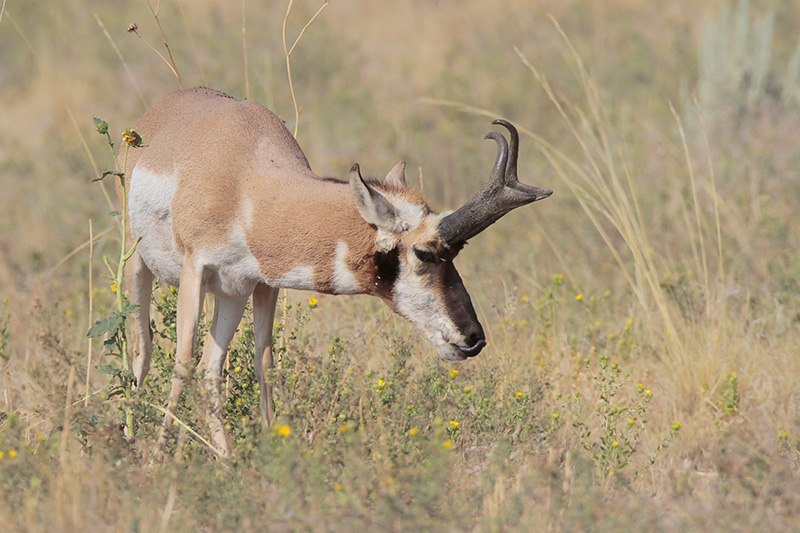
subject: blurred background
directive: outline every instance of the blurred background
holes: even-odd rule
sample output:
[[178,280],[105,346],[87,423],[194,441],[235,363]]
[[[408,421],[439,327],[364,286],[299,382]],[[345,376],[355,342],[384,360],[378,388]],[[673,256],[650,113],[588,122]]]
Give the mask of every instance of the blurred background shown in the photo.
[[[649,240],[675,269],[692,255],[680,199],[690,193],[687,162],[670,105],[684,122],[693,169],[703,181],[713,164],[724,216],[722,237],[731,275],[756,287],[774,275],[788,277],[796,244],[790,215],[797,212],[797,151],[794,147],[799,94],[797,41],[800,7],[794,2],[607,2],[510,0],[499,5],[482,2],[332,2],[293,51],[292,64],[296,96],[301,109],[298,139],[317,174],[342,177],[356,160],[369,175],[381,176],[399,159],[407,160],[411,180],[420,176],[428,199],[437,209],[453,209],[470,197],[489,174],[495,147],[481,139],[490,117],[505,117],[560,149],[580,165],[587,158],[522,57],[547,77],[557,98],[585,105],[585,95],[570,45],[591,75],[621,165],[627,166]],[[82,306],[73,287],[86,275],[86,252],[61,262],[87,238],[89,218],[99,232],[109,226],[107,199],[90,178],[111,163],[106,144],[93,132],[92,116],[106,119],[117,136],[163,95],[179,88],[175,75],[144,41],[166,55],[157,26],[145,1],[8,2],[0,30],[0,88],[3,104],[0,122],[0,177],[5,192],[0,200],[0,286],[8,296],[48,293],[68,301],[77,313]],[[542,275],[565,271],[571,283],[586,289],[617,288],[612,256],[563,180],[575,177],[555,170],[531,139],[523,136],[520,169],[523,180],[557,190],[554,198],[510,215],[465,251],[461,262],[467,278],[534,291]],[[204,85],[264,104],[295,126],[281,37],[286,5],[280,2],[199,2],[160,2],[160,20],[184,87]],[[297,2],[287,28],[290,44],[321,3]],[[698,190],[703,215],[710,197],[700,184]],[[697,104],[703,112],[704,129],[695,128]],[[551,17],[561,26],[570,44],[559,35]],[[125,32],[130,23],[138,23],[138,34]],[[486,111],[486,116],[465,111],[469,106]]]
[[[455,209],[475,193],[491,171],[496,147],[482,138],[492,118],[504,117],[521,128],[520,180],[556,191],[550,199],[515,211],[470,243],[456,262],[491,338],[475,367],[505,373],[528,367],[539,369],[554,388],[580,388],[582,381],[572,362],[606,350],[626,359],[628,366],[657,385],[664,396],[652,415],[665,424],[681,419],[686,437],[677,449],[687,457],[700,458],[716,441],[711,428],[721,420],[742,426],[769,458],[781,450],[776,435],[798,438],[800,282],[800,3],[794,1],[516,0],[332,1],[305,33],[290,57],[295,92],[302,113],[296,126],[281,37],[287,2],[192,0],[152,1],[184,88],[203,85],[264,104],[287,121],[317,174],[342,178],[355,161],[366,175],[383,176],[398,160],[406,160],[408,180],[422,188],[434,209]],[[113,163],[106,143],[94,130],[93,116],[108,120],[114,140],[162,96],[179,88],[177,77],[153,49],[167,55],[157,23],[145,0],[7,0],[0,28],[0,298],[8,299],[3,351],[30,367],[58,358],[74,362],[84,350],[89,307],[88,272],[94,270],[95,318],[112,308],[100,256],[114,254],[118,236],[104,187],[90,181]],[[321,347],[332,334],[349,338],[354,355],[379,362],[390,348],[389,332],[411,340],[418,364],[433,357],[430,347],[382,305],[365,297],[322,297],[311,328]],[[8,407],[46,402],[8,374],[0,377]],[[286,28],[289,46],[322,3],[297,0]],[[738,377],[736,408],[729,412],[719,397],[734,371]],[[626,324],[637,331],[637,343],[624,350],[614,347]],[[90,220],[96,240],[92,265],[87,246]],[[554,278],[564,275],[561,297],[552,297]],[[542,301],[556,302],[543,321]]]

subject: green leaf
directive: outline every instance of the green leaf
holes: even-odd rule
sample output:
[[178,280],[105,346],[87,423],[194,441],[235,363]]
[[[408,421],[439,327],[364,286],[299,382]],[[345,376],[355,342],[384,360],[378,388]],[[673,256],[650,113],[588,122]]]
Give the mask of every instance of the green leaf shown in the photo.
[[104,319],[97,320],[87,333],[87,336],[93,338],[101,336],[108,332],[115,332],[123,322],[123,316],[119,316],[121,312],[117,311],[109,317]]
[[121,211],[110,211],[108,214],[108,216],[112,216],[112,217],[116,216],[121,215]]
[[101,319],[96,321],[94,325],[89,329],[87,333],[87,337],[93,338],[101,336],[108,332],[110,330],[109,325],[109,319],[107,318],[105,319]]
[[125,301],[122,309],[114,313],[119,315],[120,317],[125,318],[138,311],[141,307],[137,304],[133,304],[129,301]]
[[124,177],[124,173],[120,171],[105,169],[102,174],[102,176],[100,179],[104,178],[108,175],[112,175],[120,177]]
[[109,393],[107,397],[109,400],[113,397],[122,395],[126,392],[125,391],[124,389],[120,387],[121,388],[117,388]]
[[98,372],[102,374],[113,374],[115,369],[115,367],[111,365],[100,365],[98,368]]

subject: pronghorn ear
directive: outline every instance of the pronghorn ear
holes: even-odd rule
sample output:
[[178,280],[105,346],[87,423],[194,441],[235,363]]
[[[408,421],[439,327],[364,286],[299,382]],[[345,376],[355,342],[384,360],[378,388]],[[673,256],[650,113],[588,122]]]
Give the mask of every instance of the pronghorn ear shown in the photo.
[[407,183],[405,179],[405,161],[400,161],[388,172],[385,178],[385,183],[392,187],[400,189],[407,188]]
[[361,176],[359,167],[357,163],[351,168],[349,183],[356,207],[365,221],[381,229],[394,233],[399,233],[404,230],[403,225],[393,205],[379,192],[365,183]]

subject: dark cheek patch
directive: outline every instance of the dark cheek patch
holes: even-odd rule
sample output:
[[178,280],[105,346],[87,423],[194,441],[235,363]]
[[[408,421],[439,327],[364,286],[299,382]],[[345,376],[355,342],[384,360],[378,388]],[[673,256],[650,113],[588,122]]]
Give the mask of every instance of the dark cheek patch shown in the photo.
[[394,283],[398,278],[400,269],[399,264],[399,250],[396,247],[388,252],[381,252],[375,255],[375,279],[373,285],[376,291],[376,295],[387,300],[392,301]]

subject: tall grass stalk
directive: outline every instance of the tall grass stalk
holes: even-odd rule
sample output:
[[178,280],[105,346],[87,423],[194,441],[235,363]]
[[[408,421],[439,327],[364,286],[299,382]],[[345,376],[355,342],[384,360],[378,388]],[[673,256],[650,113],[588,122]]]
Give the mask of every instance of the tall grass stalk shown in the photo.
[[136,89],[137,95],[143,106],[146,109],[148,105],[141,88],[137,77],[132,73],[128,64],[116,43],[106,28],[100,17],[95,12],[94,17],[98,25],[117,56],[134,88]]
[[[560,115],[563,123],[581,148],[587,164],[583,165],[552,145],[534,137],[542,152],[577,199],[583,210],[609,249],[644,311],[649,312],[652,302],[660,317],[660,323],[651,322],[652,332],[663,331],[656,338],[663,338],[665,347],[672,361],[683,364],[689,361],[690,353],[686,344],[681,338],[668,301],[660,283],[663,278],[663,258],[658,256],[648,237],[637,196],[638,190],[621,144],[614,141],[615,135],[598,89],[588,72],[580,56],[557,22],[552,20],[569,50],[585,100],[586,109],[556,93],[544,75],[517,49],[517,53],[522,61],[530,70]],[[682,125],[678,119],[678,126],[687,163],[694,214],[694,224],[685,216],[690,241],[697,270],[702,274],[706,300],[706,314],[711,315],[711,283],[708,268],[708,252],[703,235],[703,222],[699,204],[697,180]],[[625,260],[616,247],[604,221],[609,223],[624,241],[632,261]],[[719,217],[715,201],[715,220],[718,229]],[[717,249],[722,251],[717,228]],[[715,184],[712,184],[711,196],[716,198]]]
[[[190,42],[195,60],[196,66],[200,73],[203,85],[208,85],[205,69],[201,60],[199,51],[183,5],[183,0],[178,0],[177,4]],[[247,76],[247,69],[245,66],[245,73]],[[248,59],[245,55],[245,61]]]
[[134,30],[138,37],[144,41],[148,46],[162,58],[176,77],[178,82],[179,88],[183,89],[182,80],[165,35],[159,18],[160,0],[159,1],[156,8],[154,9],[150,0],[145,0],[154,18],[160,34],[163,44],[167,51],[169,57],[169,61],[144,39]]
[[328,0],[325,0],[320,7],[304,26],[291,46],[287,45],[286,31],[287,25],[293,6],[294,0],[289,0],[285,17],[284,18],[282,28],[282,40],[285,58],[288,81],[295,114],[295,123],[293,133],[296,140],[298,134],[299,120],[301,109],[298,105],[291,70],[291,56],[294,50],[302,38],[305,32],[328,5]]
[[[94,300],[93,291],[94,287],[93,280],[93,271],[92,267],[94,259],[94,236],[92,220],[90,218],[89,223],[89,256],[88,281],[88,313],[89,329],[92,326],[94,313]],[[87,355],[86,378],[84,397],[84,407],[88,407],[92,363],[93,347],[93,337],[87,335]]]

